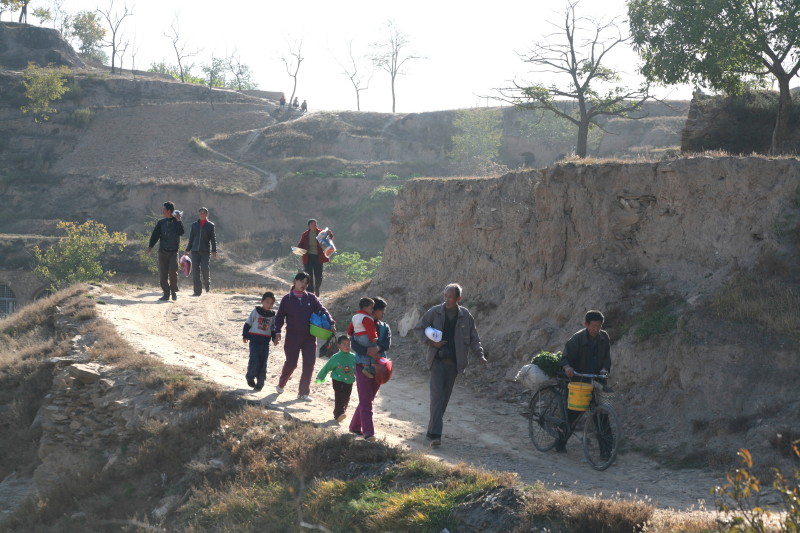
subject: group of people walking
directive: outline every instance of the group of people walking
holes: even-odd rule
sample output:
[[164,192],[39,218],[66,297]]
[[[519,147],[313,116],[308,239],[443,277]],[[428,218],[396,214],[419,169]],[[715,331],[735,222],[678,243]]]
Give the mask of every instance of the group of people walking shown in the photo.
[[[308,219],[308,228],[301,236],[297,247],[303,250],[303,270],[294,276],[290,290],[282,296],[275,311],[276,296],[271,292],[262,293],[260,305],[251,311],[242,328],[242,340],[249,345],[249,358],[246,376],[247,384],[258,392],[265,386],[270,344],[276,345],[281,341],[284,325],[286,330],[283,347],[285,358],[276,386],[277,395],[283,394],[294,371],[302,365],[296,398],[301,401],[311,402],[311,383],[317,357],[317,339],[310,332],[312,315],[320,315],[327,319],[335,336],[337,323],[318,298],[323,276],[323,265],[329,261],[316,239],[320,231],[316,219]],[[349,325],[347,334],[336,337],[337,351],[316,375],[320,384],[331,374],[335,400],[332,414],[338,423],[344,421],[354,382],[358,393],[358,403],[349,425],[350,432],[369,441],[376,440],[373,405],[381,385],[375,370],[376,361],[388,357],[392,342],[391,329],[385,319],[388,304],[382,297],[362,297]],[[413,328],[413,333],[426,348],[425,361],[430,371],[430,413],[425,435],[433,448],[441,445],[444,427],[444,416],[458,376],[467,369],[471,357],[487,365],[474,317],[462,304],[463,288],[453,282],[444,288],[442,303],[428,309]],[[565,374],[608,372],[611,364],[608,334],[601,329],[604,318],[597,310],[586,314],[585,328],[575,334],[566,345],[561,365]],[[163,203],[163,218],[157,222],[150,239],[148,253],[160,242],[158,253],[159,279],[163,294],[160,300],[176,300],[180,236],[185,233],[181,214],[170,201]],[[192,223],[185,253],[190,256],[193,266],[194,296],[210,291],[209,259],[217,255],[215,226],[208,218],[209,210],[202,206],[198,212],[198,220]],[[558,450],[563,451],[563,443],[559,442]]]
[[[177,211],[173,202],[168,201],[163,203],[162,218],[156,223],[149,241],[147,253],[150,254],[155,245],[159,243],[158,256],[159,281],[163,294],[160,300],[177,300],[178,284],[180,237],[185,234],[181,211]],[[194,296],[200,296],[203,290],[210,292],[210,257],[217,258],[217,243],[214,223],[208,220],[209,209],[200,206],[198,213],[198,220],[191,224],[187,245],[184,253],[190,258],[192,264]]]

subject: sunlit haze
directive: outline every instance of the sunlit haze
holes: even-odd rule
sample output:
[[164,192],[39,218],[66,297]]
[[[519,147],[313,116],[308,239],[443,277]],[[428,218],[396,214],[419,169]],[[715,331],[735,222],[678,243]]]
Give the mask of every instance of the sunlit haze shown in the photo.
[[[280,58],[288,57],[289,43],[302,39],[303,62],[298,75],[297,97],[307,99],[310,110],[356,110],[355,91],[337,61],[347,61],[347,41],[352,40],[355,53],[370,54],[372,44],[386,37],[386,21],[391,19],[409,40],[408,52],[425,58],[410,61],[396,82],[397,112],[415,112],[492,105],[500,105],[486,96],[497,96],[496,88],[510,85],[510,79],[537,81],[516,53],[528,51],[533,43],[556,31],[547,21],[558,21],[564,8],[559,2],[524,2],[504,0],[480,4],[449,1],[427,1],[411,0],[399,3],[352,0],[325,2],[281,3],[250,1],[229,4],[221,2],[178,0],[141,0],[127,4],[134,14],[122,26],[132,49],[136,48],[135,67],[144,71],[154,62],[176,63],[170,41],[164,36],[176,15],[182,39],[189,42],[189,48],[203,49],[195,59],[195,74],[200,75],[200,65],[209,61],[212,54],[221,58],[236,52],[252,70],[259,89],[291,93],[292,83]],[[391,112],[390,75],[377,70],[361,97],[362,110]],[[608,20],[617,14],[625,29],[626,6],[624,0],[586,1],[579,5],[579,14]],[[622,71],[630,85],[637,85],[642,81],[635,77],[637,58],[628,46],[612,57],[610,64]],[[109,1],[65,0],[62,7],[71,13],[107,6]],[[659,97],[690,98],[688,87],[658,88]],[[123,66],[130,69],[132,61],[130,51],[123,60]],[[123,9],[124,0],[115,0],[115,9]],[[363,60],[364,69],[372,68],[367,60]],[[34,8],[46,2],[32,2]]]

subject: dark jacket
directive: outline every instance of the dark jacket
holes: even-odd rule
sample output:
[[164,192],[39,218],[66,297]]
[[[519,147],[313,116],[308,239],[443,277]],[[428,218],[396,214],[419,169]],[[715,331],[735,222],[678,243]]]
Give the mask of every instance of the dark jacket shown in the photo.
[[[391,330],[388,324],[382,321],[376,321],[375,325],[378,335],[377,345],[379,349],[379,353],[375,358],[386,357],[388,351],[391,347]],[[353,341],[351,336],[351,349],[356,353],[355,362],[358,364],[370,364],[375,361],[366,354],[368,348]]]
[[313,313],[321,312],[327,316],[332,326],[336,325],[330,314],[313,293],[304,292],[303,296],[299,298],[290,292],[282,297],[278,309],[275,321],[275,332],[279,333],[286,321],[287,336],[290,334],[304,336],[309,336],[310,318]]
[[[302,235],[297,247],[305,250],[309,250],[309,238],[310,230],[306,230]],[[318,253],[318,260],[321,265],[322,264],[329,262],[329,258],[323,253]],[[302,263],[305,265],[308,261],[308,254],[304,254],[302,257]],[[322,251],[321,248],[318,244],[318,250]],[[310,238],[316,238],[316,233],[315,235]]]
[[216,253],[216,245],[215,226],[213,222],[206,220],[205,224],[201,227],[199,220],[191,224],[189,238],[187,243],[186,252],[190,251],[194,252],[209,253],[209,252]]
[[[456,326],[454,347],[458,373],[464,372],[468,365],[468,351],[478,357],[483,357],[484,353],[476,327],[474,319],[466,308],[459,306]],[[430,369],[436,357],[437,349],[425,334],[425,329],[429,326],[444,332],[445,314],[444,302],[429,309],[414,327],[414,332],[418,339],[427,345],[426,363]]]
[[158,221],[152,233],[149,243],[149,248],[153,248],[160,239],[159,249],[164,251],[177,252],[180,248],[180,236],[185,233],[183,223],[174,217],[164,218]]
[[593,374],[597,374],[602,370],[611,370],[610,346],[610,340],[606,331],[600,330],[597,339],[598,344],[596,356],[591,355],[589,336],[585,328],[575,333],[567,342],[559,364],[563,367],[567,365],[571,366],[574,370],[580,373]]

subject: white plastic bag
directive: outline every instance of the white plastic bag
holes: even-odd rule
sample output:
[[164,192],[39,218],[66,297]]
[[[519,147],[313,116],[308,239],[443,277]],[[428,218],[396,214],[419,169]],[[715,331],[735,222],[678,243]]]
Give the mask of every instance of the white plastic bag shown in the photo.
[[333,239],[330,235],[329,229],[326,227],[318,233],[316,238],[323,250],[324,255],[329,258],[336,250],[335,244],[333,243]]
[[552,379],[544,373],[541,368],[534,364],[527,364],[520,369],[514,379],[530,390],[535,391],[550,383]]

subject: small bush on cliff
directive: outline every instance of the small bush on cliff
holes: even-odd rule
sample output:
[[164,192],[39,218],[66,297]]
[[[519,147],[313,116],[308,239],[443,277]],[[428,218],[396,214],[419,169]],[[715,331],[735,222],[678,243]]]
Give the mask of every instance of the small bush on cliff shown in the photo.
[[72,125],[78,128],[84,128],[89,125],[94,117],[94,111],[88,108],[79,108],[72,112],[70,117],[70,121]]
[[366,280],[372,278],[375,272],[382,261],[382,254],[379,254],[369,259],[362,259],[360,252],[340,252],[335,254],[331,262],[332,267],[343,272],[349,281],[357,282]]
[[65,86],[66,76],[69,72],[69,68],[61,66],[57,68],[52,65],[43,68],[31,62],[23,73],[23,83],[28,104],[21,107],[22,113],[30,113],[34,118],[34,122],[47,121],[52,113],[58,112],[51,104],[61,99],[69,89]]
[[34,254],[39,264],[34,271],[49,281],[54,290],[79,282],[100,281],[110,278],[114,273],[103,269],[100,259],[109,249],[122,249],[126,239],[124,233],[118,232],[109,234],[105,225],[94,221],[88,221],[82,224],[61,221],[56,228],[66,231],[66,235],[49,249],[43,250],[35,245]]

